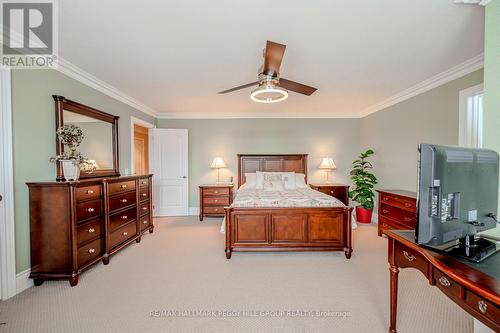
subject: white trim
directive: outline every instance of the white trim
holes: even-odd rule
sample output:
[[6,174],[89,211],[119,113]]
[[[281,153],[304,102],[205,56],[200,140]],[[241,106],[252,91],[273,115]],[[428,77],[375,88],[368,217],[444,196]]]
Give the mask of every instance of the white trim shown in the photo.
[[158,112],[134,98],[131,97],[118,89],[103,81],[66,60],[59,57],[58,60],[58,66],[56,70],[72,78],[109,96],[128,105],[149,115],[156,117]]
[[264,119],[294,118],[298,118],[302,119],[311,118],[319,119],[336,118],[360,118],[361,116],[355,113],[336,112],[330,113],[290,113],[276,112],[270,111],[272,112],[252,113],[242,113],[236,114],[233,112],[211,113],[210,114],[204,113],[178,113],[174,112],[170,113],[161,113],[156,117],[159,119],[260,119]]
[[468,101],[469,97],[477,95],[484,91],[484,84],[481,84],[459,91],[459,129],[458,138],[459,146],[463,146],[463,147],[467,146],[467,113]]
[[200,207],[189,207],[189,214],[190,216],[194,216],[199,215],[200,209]]
[[0,236],[0,277],[1,297],[3,301],[17,294],[16,293],[15,242],[14,198],[13,169],[13,150],[12,127],[11,81],[11,73],[10,69],[0,68],[0,87],[1,91],[0,120],[0,135],[2,135],[1,141],[0,153],[2,161],[0,163],[0,192],[3,196],[3,200],[0,204]]
[[17,274],[15,282],[16,282],[16,293],[18,294],[31,287],[34,286],[33,280],[29,278],[30,273],[31,269],[28,269],[24,271]]
[[485,6],[491,2],[491,0],[454,0],[454,3],[457,4],[474,4],[478,5]]
[[[134,174],[134,143],[134,125],[136,124],[140,126],[145,127],[149,129],[157,127],[153,124],[138,118],[131,116],[130,119],[130,134],[131,132],[130,139],[131,137],[130,146],[130,155],[131,159],[130,170],[130,174]],[[149,147],[148,145],[148,149],[149,151]],[[149,138],[149,133],[148,136]]]
[[384,109],[396,104],[428,91],[480,69],[484,67],[484,54],[482,53],[446,71],[434,76],[411,87],[397,94],[390,97],[389,98],[362,111],[359,116],[364,117],[368,115]]

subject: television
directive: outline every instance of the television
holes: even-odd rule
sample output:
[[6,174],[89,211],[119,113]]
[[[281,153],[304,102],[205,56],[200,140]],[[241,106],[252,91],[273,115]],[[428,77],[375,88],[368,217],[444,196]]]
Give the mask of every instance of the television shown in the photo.
[[454,256],[477,262],[482,261],[497,250],[497,244],[484,238],[478,237],[478,233],[496,227],[497,221],[498,192],[499,180],[499,156],[495,151],[484,149],[477,149],[427,144],[419,144],[418,149],[417,225],[415,234],[417,243],[440,251],[444,251]]

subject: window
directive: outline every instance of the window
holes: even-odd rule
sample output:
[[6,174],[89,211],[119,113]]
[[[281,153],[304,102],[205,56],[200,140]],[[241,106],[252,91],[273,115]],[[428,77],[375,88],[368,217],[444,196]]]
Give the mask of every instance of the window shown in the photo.
[[482,148],[483,130],[483,86],[482,84],[460,91],[459,120],[459,146],[475,148]]

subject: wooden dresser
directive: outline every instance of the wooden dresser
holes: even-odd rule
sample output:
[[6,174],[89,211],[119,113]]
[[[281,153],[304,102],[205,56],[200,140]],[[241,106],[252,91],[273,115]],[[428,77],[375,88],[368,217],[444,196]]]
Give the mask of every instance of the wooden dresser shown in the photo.
[[204,216],[224,217],[225,213],[224,207],[231,205],[233,200],[233,184],[222,184],[214,185],[203,185],[199,186],[200,192],[200,208],[199,217],[200,221],[203,221]]
[[377,190],[378,194],[378,235],[381,236],[385,230],[395,229],[402,230],[414,230],[416,227],[416,219],[417,215],[416,210],[416,193],[402,190]]
[[39,182],[27,183],[29,190],[30,212],[31,270],[30,278],[33,278],[36,286],[40,285],[47,279],[68,279],[72,287],[78,283],[78,276],[85,269],[102,259],[104,264],[108,264],[110,256],[133,242],[140,242],[142,234],[146,231],[153,232],[151,195],[152,191],[152,175],[103,178],[94,178],[70,182]]
[[349,198],[348,194],[349,190],[349,186],[348,185],[338,184],[310,184],[311,188],[318,191],[334,197],[338,199],[347,206],[349,205]]

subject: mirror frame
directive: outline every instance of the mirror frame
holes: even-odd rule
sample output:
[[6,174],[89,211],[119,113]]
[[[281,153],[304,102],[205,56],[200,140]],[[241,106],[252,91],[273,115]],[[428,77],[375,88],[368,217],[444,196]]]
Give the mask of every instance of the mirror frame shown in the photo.
[[[113,163],[113,169],[108,169],[96,170],[93,172],[89,172],[81,171],[80,178],[92,178],[99,177],[120,176],[119,167],[118,121],[119,117],[104,112],[82,104],[69,100],[62,96],[57,95],[53,95],[55,103],[56,130],[64,124],[63,112],[66,110],[82,115],[110,123],[112,127]],[[57,176],[56,181],[65,181],[63,174],[61,163],[56,163]],[[64,146],[62,142],[56,137],[56,154],[58,155],[63,152]]]

